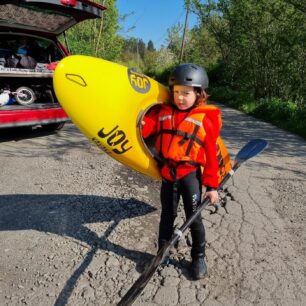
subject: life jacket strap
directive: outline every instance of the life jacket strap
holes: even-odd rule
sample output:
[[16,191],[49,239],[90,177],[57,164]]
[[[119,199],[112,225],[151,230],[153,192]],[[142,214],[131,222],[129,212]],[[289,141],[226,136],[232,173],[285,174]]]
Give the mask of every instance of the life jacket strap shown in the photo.
[[187,141],[191,139],[192,140],[198,143],[199,145],[204,146],[204,142],[202,141],[197,137],[196,138],[196,134],[199,128],[197,125],[195,128],[196,131],[191,134],[190,133],[176,130],[165,129],[161,129],[157,134],[159,135],[164,134],[176,135],[184,137],[182,138],[184,139],[180,140],[179,144],[182,145]]
[[186,152],[186,156],[189,156],[193,143],[197,138],[196,135],[199,129],[199,127],[197,124],[194,129],[192,134],[191,135],[190,139]]

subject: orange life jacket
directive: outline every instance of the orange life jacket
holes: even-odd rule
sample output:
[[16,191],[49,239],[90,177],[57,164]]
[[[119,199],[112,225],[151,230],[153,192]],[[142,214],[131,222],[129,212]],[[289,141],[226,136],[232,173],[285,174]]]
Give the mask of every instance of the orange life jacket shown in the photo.
[[216,128],[218,134],[221,127],[221,121],[220,110],[214,106],[206,105],[196,107],[191,110],[183,121],[179,123],[178,127],[174,129],[174,120],[173,116],[175,111],[173,107],[169,105],[164,105],[159,114],[158,121],[158,137],[156,143],[156,148],[163,159],[170,160],[177,162],[188,162],[201,165],[205,165],[206,157],[205,159],[204,143],[206,132],[203,126],[203,120],[206,115],[212,122],[212,123]]

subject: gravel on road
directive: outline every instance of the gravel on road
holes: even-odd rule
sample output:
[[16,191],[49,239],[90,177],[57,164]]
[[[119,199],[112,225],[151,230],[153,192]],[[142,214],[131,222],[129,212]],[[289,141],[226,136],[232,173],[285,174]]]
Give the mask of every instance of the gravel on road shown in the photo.
[[[113,160],[84,138],[72,124],[68,124],[56,134],[45,134],[38,129],[29,134],[18,131],[1,133],[0,148],[0,264],[0,305],[57,305],[115,305],[130,287],[156,252],[158,225],[160,211],[159,196],[159,183],[130,170]],[[202,214],[206,228],[207,242],[207,259],[209,274],[204,280],[193,281],[189,275],[190,254],[188,233],[171,253],[171,263],[154,275],[135,305],[280,305],[289,306],[306,304],[306,141],[298,137],[234,110],[222,107],[224,125],[222,132],[223,138],[232,156],[251,138],[263,138],[269,141],[269,148],[259,156],[241,167],[222,195],[227,199],[227,213],[221,208],[216,215],[205,210]],[[181,205],[176,225],[181,225],[185,219]]]

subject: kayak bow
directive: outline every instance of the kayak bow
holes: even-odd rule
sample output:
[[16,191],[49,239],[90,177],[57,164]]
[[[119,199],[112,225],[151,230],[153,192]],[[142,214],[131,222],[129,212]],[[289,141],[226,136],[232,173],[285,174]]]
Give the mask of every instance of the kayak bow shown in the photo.
[[138,72],[134,69],[101,59],[85,56],[76,55],[67,57],[60,61],[55,70],[53,79],[55,92],[60,104],[76,126],[91,140],[105,152],[118,161],[148,176],[158,179],[160,175],[155,161],[144,143],[140,132],[139,123],[144,113],[155,104],[166,102],[169,96],[168,89],[156,81]]

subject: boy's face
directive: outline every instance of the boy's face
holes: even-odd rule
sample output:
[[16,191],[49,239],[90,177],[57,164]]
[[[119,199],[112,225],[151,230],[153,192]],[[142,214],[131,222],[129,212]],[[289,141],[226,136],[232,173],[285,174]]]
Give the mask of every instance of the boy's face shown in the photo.
[[182,110],[186,110],[193,106],[197,98],[197,96],[195,91],[193,87],[189,86],[179,85],[174,85],[173,88],[174,102],[178,109]]

